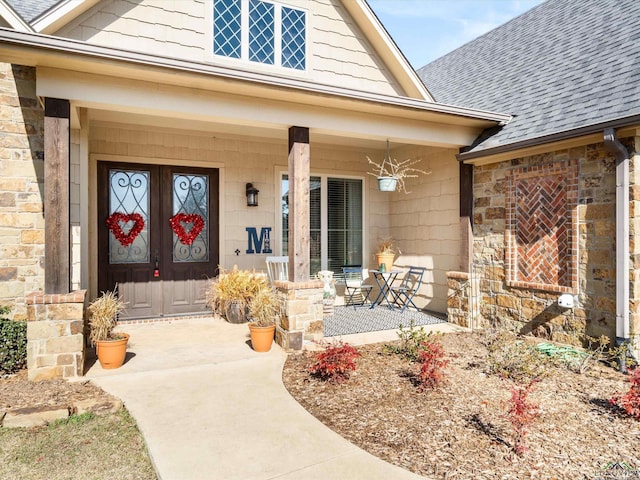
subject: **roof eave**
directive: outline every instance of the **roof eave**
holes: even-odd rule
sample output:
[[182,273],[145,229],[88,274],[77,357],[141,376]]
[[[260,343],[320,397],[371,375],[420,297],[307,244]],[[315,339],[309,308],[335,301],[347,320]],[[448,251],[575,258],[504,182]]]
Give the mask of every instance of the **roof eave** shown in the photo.
[[[584,126],[531,138],[499,146],[459,153],[456,158],[461,162],[472,164],[484,164],[496,162],[504,160],[504,155],[548,144],[556,144],[568,140],[601,133],[607,128],[619,129],[636,125],[640,125],[640,114],[637,114],[628,116],[617,118]],[[514,157],[518,155],[510,155],[510,157]]]

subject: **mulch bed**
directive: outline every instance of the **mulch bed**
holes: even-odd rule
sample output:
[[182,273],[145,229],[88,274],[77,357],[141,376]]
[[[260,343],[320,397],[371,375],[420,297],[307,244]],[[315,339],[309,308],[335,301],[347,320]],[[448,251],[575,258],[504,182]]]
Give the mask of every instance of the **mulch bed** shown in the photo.
[[418,392],[414,382],[419,366],[397,354],[387,354],[381,344],[359,347],[360,354],[357,370],[348,381],[336,385],[310,377],[307,371],[313,360],[312,352],[289,355],[283,374],[285,386],[298,402],[321,421],[356,445],[389,462],[428,478],[439,479],[591,479],[611,462],[624,462],[634,468],[640,468],[640,423],[624,415],[607,401],[617,392],[627,392],[629,385],[626,376],[605,365],[597,364],[581,375],[559,365],[547,367],[548,375],[537,383],[529,398],[540,406],[540,415],[530,427],[525,438],[528,449],[521,457],[514,453],[512,428],[505,415],[510,394],[510,382],[487,372],[487,351],[477,334],[446,334],[442,339],[450,363],[446,371],[446,383],[437,389]]
[[0,376],[0,410],[40,407],[59,405],[72,405],[75,401],[93,399],[100,402],[110,401],[114,398],[87,380],[73,382],[62,379],[45,380],[36,382],[28,381],[27,376],[27,370],[23,370],[12,375]]

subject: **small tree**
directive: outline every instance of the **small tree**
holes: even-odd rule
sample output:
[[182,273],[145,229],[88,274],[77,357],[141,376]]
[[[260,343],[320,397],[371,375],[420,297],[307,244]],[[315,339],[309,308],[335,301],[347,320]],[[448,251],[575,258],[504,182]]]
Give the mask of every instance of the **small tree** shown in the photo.
[[429,340],[421,342],[421,348],[418,354],[418,360],[421,364],[421,367],[418,382],[418,387],[421,392],[428,388],[430,389],[438,387],[445,378],[444,370],[450,361],[445,359],[445,354],[443,346],[438,337],[429,337]]
[[531,424],[535,421],[539,414],[539,406],[531,402],[528,397],[535,385],[539,380],[535,379],[524,385],[515,385],[511,387],[511,396],[508,403],[508,410],[506,416],[512,427],[514,432],[514,438],[513,449],[517,455],[523,455],[528,449],[525,444],[525,438],[527,431]]

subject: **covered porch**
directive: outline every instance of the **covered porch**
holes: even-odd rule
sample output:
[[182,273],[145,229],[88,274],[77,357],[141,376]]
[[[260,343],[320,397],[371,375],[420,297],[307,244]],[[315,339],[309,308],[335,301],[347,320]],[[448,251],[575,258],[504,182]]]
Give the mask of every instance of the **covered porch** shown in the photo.
[[[470,171],[455,160],[460,148],[471,143],[483,129],[506,121],[509,116],[468,110],[427,101],[323,85],[300,79],[288,79],[141,54],[123,60],[115,49],[59,39],[42,49],[42,39],[11,33],[20,39],[6,52],[8,60],[35,66],[34,96],[44,102],[44,195],[46,251],[44,264],[44,294],[38,301],[65,302],[70,291],[86,290],[89,301],[117,283],[129,305],[129,321],[206,314],[203,288],[219,267],[264,270],[267,255],[289,255],[290,264],[289,292],[319,287],[308,283],[316,271],[354,264],[373,269],[377,240],[391,237],[399,251],[394,263],[399,267],[420,266],[426,269],[423,286],[414,301],[420,308],[441,313],[447,312],[447,271],[468,269],[470,232]],[[177,193],[168,185],[177,177],[208,178],[206,209],[199,209],[207,234],[207,266],[200,270],[189,269],[199,258],[176,259],[184,239],[169,228],[171,215],[190,213],[176,206]],[[379,192],[375,178],[368,174],[367,156],[381,162],[389,143],[392,158],[422,160],[418,167],[431,173],[406,180],[410,194]],[[149,173],[146,186],[161,178],[161,187],[137,197],[130,212],[125,202],[113,203],[115,174]],[[127,246],[113,229],[107,229],[107,218],[116,213],[142,215],[141,229]],[[114,250],[124,246],[129,270],[112,270]],[[245,187],[250,183],[259,190],[258,206],[248,206]],[[141,258],[130,257],[131,249],[141,247]]]

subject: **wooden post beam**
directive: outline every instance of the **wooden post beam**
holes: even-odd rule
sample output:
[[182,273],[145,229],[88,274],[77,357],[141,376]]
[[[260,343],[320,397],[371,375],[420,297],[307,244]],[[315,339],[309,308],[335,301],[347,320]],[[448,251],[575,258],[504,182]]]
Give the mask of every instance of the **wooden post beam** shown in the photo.
[[473,165],[468,165],[461,162],[459,171],[460,177],[460,214],[461,236],[460,268],[462,272],[471,272],[471,267],[473,255]]
[[309,132],[308,128],[294,126],[289,128],[289,148],[288,163],[289,185],[289,239],[288,243],[289,253],[289,280],[296,282],[308,281],[310,277],[310,214],[309,195],[310,161]]
[[45,280],[44,284],[45,294],[65,294],[70,292],[70,224],[69,201],[70,163],[70,104],[68,100],[49,98],[45,98],[44,139],[44,203],[45,225]]

